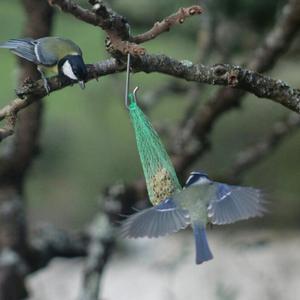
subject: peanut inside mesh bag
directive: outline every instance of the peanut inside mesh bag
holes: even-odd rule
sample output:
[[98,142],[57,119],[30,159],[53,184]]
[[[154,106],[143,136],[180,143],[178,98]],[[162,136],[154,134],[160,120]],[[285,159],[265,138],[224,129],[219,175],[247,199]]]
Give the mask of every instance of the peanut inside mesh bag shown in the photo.
[[159,168],[156,173],[152,178],[151,176],[150,184],[150,188],[151,188],[153,192],[153,196],[152,201],[155,206],[175,192],[175,187],[173,183],[169,172],[164,168]]

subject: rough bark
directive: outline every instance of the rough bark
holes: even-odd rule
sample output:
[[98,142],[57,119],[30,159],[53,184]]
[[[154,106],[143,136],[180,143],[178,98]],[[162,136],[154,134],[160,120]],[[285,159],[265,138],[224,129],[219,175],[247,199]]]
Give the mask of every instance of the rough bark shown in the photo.
[[[26,294],[24,283],[24,277],[30,268],[27,262],[27,233],[25,211],[25,197],[23,189],[27,172],[34,158],[38,151],[38,139],[41,125],[42,109],[42,101],[35,101],[35,103],[21,112],[19,116],[18,125],[15,136],[11,141],[7,153],[1,158],[0,177],[0,248],[1,252],[0,259],[0,300],[16,300],[23,299]],[[52,11],[47,2],[36,0],[23,0],[22,3],[27,16],[27,20],[25,26],[24,36],[36,38],[50,34],[52,15]],[[20,80],[22,83],[27,75],[37,80],[38,76],[36,69],[31,64],[20,61],[21,75]]]

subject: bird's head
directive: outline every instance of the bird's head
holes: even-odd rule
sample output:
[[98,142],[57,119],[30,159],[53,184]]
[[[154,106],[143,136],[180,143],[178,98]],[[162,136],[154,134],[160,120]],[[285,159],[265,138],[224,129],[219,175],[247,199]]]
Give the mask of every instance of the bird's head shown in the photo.
[[185,184],[185,187],[188,187],[194,185],[198,185],[211,183],[213,181],[211,181],[206,173],[202,171],[194,171],[190,173],[190,175],[187,180]]
[[87,71],[86,66],[81,55],[70,55],[66,56],[58,62],[59,73],[73,80],[78,81],[79,84],[82,89],[85,87],[84,81],[87,77]]

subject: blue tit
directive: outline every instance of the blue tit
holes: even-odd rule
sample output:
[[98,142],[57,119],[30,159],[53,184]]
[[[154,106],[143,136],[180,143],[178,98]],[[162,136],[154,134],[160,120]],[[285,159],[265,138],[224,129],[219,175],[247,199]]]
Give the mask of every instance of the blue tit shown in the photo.
[[230,185],[213,181],[204,172],[192,172],[186,182],[182,191],[175,193],[158,205],[152,207],[138,212],[129,217],[123,224],[121,231],[123,237],[133,238],[148,237],[150,238],[163,236],[183,229],[190,225],[192,226],[195,240],[196,254],[196,264],[200,264],[205,261],[211,260],[213,256],[209,247],[206,235],[206,227],[207,223],[218,224],[227,224],[253,217],[262,216],[266,211],[264,198],[260,190],[250,187],[245,187]]
[[38,69],[44,82],[44,86],[48,94],[50,90],[46,77],[58,75],[63,75],[75,81],[77,81],[82,89],[85,87],[84,82],[87,76],[87,70],[83,58],[81,49],[73,41],[58,37],[44,37],[36,40],[30,39],[11,39],[3,43],[0,43],[0,48],[7,48],[13,53],[37,65],[37,69]]

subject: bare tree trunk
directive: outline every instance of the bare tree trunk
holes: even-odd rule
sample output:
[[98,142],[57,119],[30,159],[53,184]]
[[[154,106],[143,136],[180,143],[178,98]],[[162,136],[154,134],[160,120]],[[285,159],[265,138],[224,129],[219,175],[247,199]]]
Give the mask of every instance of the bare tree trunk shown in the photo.
[[[42,111],[42,101],[36,101],[35,103],[22,112],[19,116],[19,122],[16,134],[10,144],[9,150],[1,160],[0,175],[0,265],[0,300],[18,300],[26,297],[26,290],[24,284],[24,277],[30,269],[28,262],[28,254],[26,221],[24,187],[27,172],[35,156],[38,152],[38,142],[41,125]],[[36,0],[23,0],[22,2],[27,18],[23,35],[27,37],[38,38],[44,36],[49,35],[51,28],[53,11],[46,1]],[[20,82],[23,82],[26,76],[36,80],[39,76],[35,66],[28,62],[20,61],[21,71]]]

